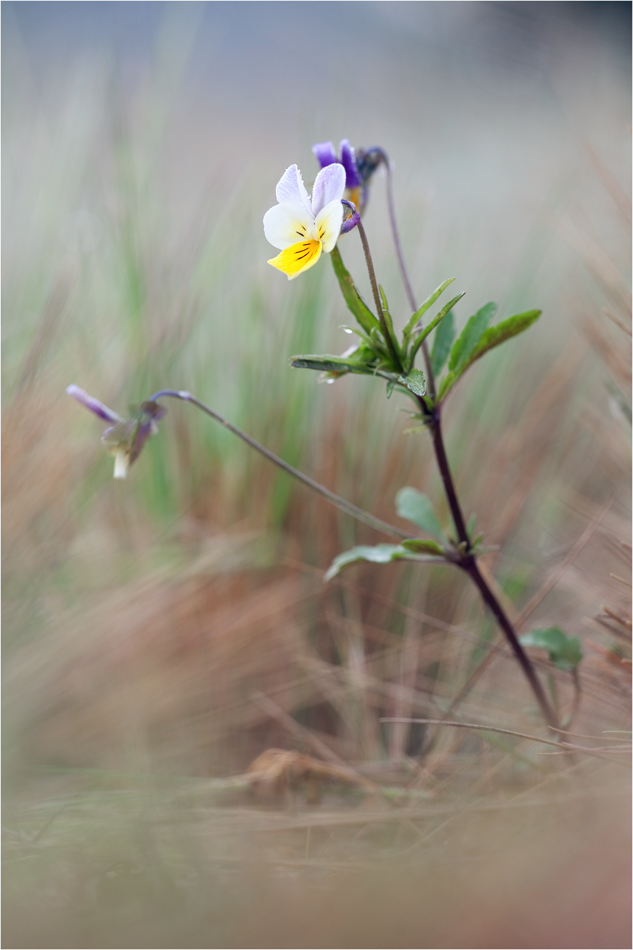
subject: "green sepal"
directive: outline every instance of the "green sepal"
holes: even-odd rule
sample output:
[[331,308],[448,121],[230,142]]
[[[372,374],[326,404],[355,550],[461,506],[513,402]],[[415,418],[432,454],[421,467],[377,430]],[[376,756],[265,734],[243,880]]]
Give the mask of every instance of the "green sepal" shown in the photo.
[[430,357],[431,367],[434,377],[437,378],[443,368],[450,351],[454,338],[455,333],[454,322],[454,316],[451,309],[447,314],[438,327],[434,337],[433,346]]
[[450,312],[452,308],[466,293],[462,292],[452,299],[440,312],[421,332],[412,345],[408,359],[409,366],[413,366],[416,354],[422,343],[432,331]]
[[454,372],[459,376],[481,339],[497,309],[495,302],[489,302],[481,307],[467,322],[462,332],[452,347],[449,360],[449,370]]
[[399,516],[415,524],[441,542],[445,542],[445,537],[440,523],[436,516],[429,498],[412,487],[404,487],[397,492],[396,499],[396,509]]
[[412,369],[407,377],[401,376],[399,377],[398,381],[404,385],[413,393],[418,396],[426,396],[426,382],[424,374],[421,370],[416,369]]
[[417,539],[408,539],[402,541],[402,547],[415,553],[421,553],[432,554],[436,556],[445,556],[445,551],[437,544],[433,541],[415,538]]
[[526,647],[535,647],[547,650],[550,660],[557,669],[568,671],[574,671],[584,656],[579,638],[567,636],[561,628],[555,626],[550,628],[533,630],[519,638],[522,645]]
[[382,564],[401,559],[429,562],[438,560],[435,555],[414,554],[401,545],[380,544],[375,546],[358,546],[341,553],[335,558],[324,576],[324,581],[329,581],[334,577],[345,567],[358,561],[364,561]]
[[435,302],[443,292],[456,278],[450,278],[442,283],[424,302],[412,315],[405,327],[403,331],[403,337],[405,340],[411,336],[417,324],[421,318],[426,312]]
[[461,369],[461,373],[486,352],[527,329],[539,318],[542,312],[541,310],[531,310],[510,317],[485,331]]
[[347,306],[365,332],[369,335],[376,326],[380,331],[380,323],[365,303],[356,288],[353,279],[343,264],[339,249],[336,245],[330,254],[337,279]]

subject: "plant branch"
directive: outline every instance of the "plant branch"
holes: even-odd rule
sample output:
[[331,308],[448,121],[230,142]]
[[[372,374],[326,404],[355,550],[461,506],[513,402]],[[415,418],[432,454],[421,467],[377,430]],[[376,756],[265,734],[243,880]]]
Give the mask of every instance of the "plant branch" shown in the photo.
[[189,392],[164,389],[151,396],[149,401],[153,402],[164,397],[174,398],[191,403],[240,438],[247,444],[287,473],[302,482],[314,491],[324,497],[331,503],[356,519],[390,536],[402,539],[410,538],[410,534],[374,516],[333,492],[289,464],[240,429],[229,422],[204,403]]
[[[554,729],[558,727],[558,718],[548,699],[531,662],[522,646],[512,625],[502,607],[480,572],[474,555],[471,551],[471,543],[457,495],[444,445],[441,428],[441,406],[435,405],[430,413],[423,397],[416,397],[425,418],[431,430],[436,459],[454,524],[462,558],[456,562],[466,572],[477,587],[484,602],[491,611],[502,630],[526,676],[548,726]],[[393,194],[391,167],[386,153],[380,149],[376,149],[386,169],[389,212],[394,242],[406,292],[413,311],[418,309],[405,264],[398,233]],[[435,384],[425,339],[422,345],[428,377],[429,394],[435,399]]]

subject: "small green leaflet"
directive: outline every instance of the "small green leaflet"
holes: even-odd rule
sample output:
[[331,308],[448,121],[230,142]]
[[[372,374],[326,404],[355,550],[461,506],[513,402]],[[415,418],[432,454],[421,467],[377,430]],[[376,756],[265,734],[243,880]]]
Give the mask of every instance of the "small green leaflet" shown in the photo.
[[420,319],[435,302],[443,292],[456,278],[450,278],[442,283],[425,301],[411,317],[404,328],[403,335],[405,339],[411,335]]
[[[401,559],[416,561],[437,561],[434,550],[433,555],[417,554],[401,545],[380,544],[375,546],[358,546],[340,554],[334,559],[324,577],[325,583],[334,577],[345,567],[358,561],[365,561],[382,564]],[[443,553],[439,548],[439,554]]]
[[582,659],[583,653],[579,639],[575,637],[568,637],[561,628],[555,626],[547,629],[534,630],[520,637],[521,644],[526,647],[537,647],[547,650],[550,660],[559,670],[574,671]]
[[407,377],[400,376],[398,381],[406,386],[410,391],[419,396],[424,396],[426,393],[426,383],[424,373],[420,370],[416,369],[412,369]]
[[434,377],[438,377],[448,357],[455,333],[453,313],[451,309],[446,315],[439,325],[435,333],[432,350],[430,358]]
[[449,365],[449,370],[454,371],[457,375],[462,371],[489,324],[497,309],[495,302],[489,302],[481,307],[467,322],[462,332],[453,346],[450,354]]
[[428,497],[412,487],[403,487],[396,495],[396,509],[399,516],[410,521],[443,543],[446,541],[440,524],[435,514],[431,503]]

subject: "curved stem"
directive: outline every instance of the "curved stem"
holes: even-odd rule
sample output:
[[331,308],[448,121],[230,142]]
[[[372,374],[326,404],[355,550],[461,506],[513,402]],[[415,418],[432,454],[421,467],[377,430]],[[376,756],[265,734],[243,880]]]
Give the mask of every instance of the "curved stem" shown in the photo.
[[191,403],[240,438],[247,444],[287,473],[302,482],[310,488],[324,497],[334,505],[356,519],[390,536],[402,539],[410,538],[410,534],[374,516],[333,492],[289,464],[237,427],[226,420],[204,403],[189,392],[165,389],[158,392],[151,396],[149,401],[153,402],[163,397],[174,398]]

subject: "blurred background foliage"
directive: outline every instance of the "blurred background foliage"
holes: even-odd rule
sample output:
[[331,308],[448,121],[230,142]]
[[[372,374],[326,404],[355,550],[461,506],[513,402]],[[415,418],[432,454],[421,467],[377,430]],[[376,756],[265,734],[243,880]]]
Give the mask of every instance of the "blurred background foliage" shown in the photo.
[[[395,190],[405,254],[420,299],[450,275],[467,294],[456,310],[458,328],[486,299],[498,302],[500,318],[537,306],[544,314],[533,329],[472,369],[447,402],[445,433],[462,504],[497,550],[483,561],[528,628],[559,625],[584,643],[578,732],[624,728],[629,701],[630,619],[628,578],[630,495],[630,96],[629,3],[17,3],[2,4],[3,148],[4,677],[5,775],[9,797],[65,795],[83,769],[207,777],[239,771],[270,744],[311,751],[310,735],[344,761],[419,769],[424,729],[380,726],[380,715],[440,715],[480,662],[495,631],[462,577],[444,569],[359,566],[324,588],[321,574],[341,548],[385,539],[336,512],[190,407],[170,403],[168,416],[125,482],[112,482],[112,464],[100,448],[101,425],[63,393],[72,381],[120,412],[159,388],[188,389],[289,461],[352,501],[393,522],[395,492],[408,483],[429,494],[447,519],[427,434],[403,435],[408,420],[375,380],[347,377],[328,387],[287,366],[292,353],[344,351],[349,319],[327,260],[291,284],[270,268],[261,222],[283,169],[295,161],[309,183],[317,173],[311,143],[347,137],[357,146],[381,145],[395,164]],[[505,658],[479,678],[459,709],[464,718],[533,730],[539,725],[519,671]],[[516,771],[518,759],[504,747],[473,743],[461,732],[441,738],[423,764],[427,783]],[[399,329],[409,318],[389,235],[383,177],[376,176],[365,221],[378,272]],[[356,233],[340,239],[345,263],[370,297]],[[563,708],[573,703],[569,677],[550,669]],[[277,717],[253,697],[263,694],[276,705]],[[288,714],[303,727],[302,739],[288,727]]]

